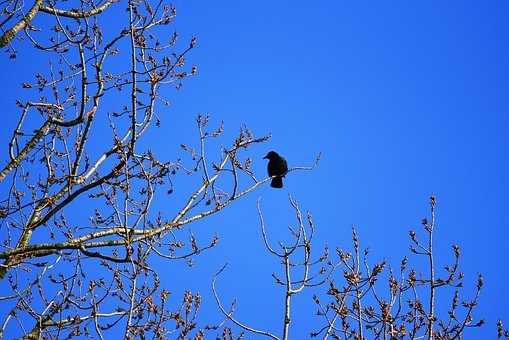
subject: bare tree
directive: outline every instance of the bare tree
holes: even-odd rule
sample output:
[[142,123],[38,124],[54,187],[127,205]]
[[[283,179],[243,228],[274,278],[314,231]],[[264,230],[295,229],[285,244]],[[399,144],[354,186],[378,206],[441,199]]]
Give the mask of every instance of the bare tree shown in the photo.
[[[410,232],[411,245],[410,249],[411,253],[425,257],[428,262],[423,274],[416,268],[409,269],[407,256],[402,260],[397,274],[384,260],[372,265],[368,259],[369,252],[367,248],[362,250],[357,232],[352,229],[353,253],[336,248],[337,260],[331,259],[327,249],[315,260],[311,260],[311,249],[314,249],[313,238],[315,227],[309,213],[308,220],[309,233],[305,230],[300,209],[295,201],[290,198],[290,203],[296,212],[297,230],[290,229],[294,242],[290,247],[280,242],[281,252],[276,251],[269,243],[260,208],[258,206],[263,241],[269,253],[281,259],[283,275],[272,274],[276,284],[281,285],[285,288],[284,316],[282,320],[282,335],[278,336],[267,331],[252,328],[248,323],[239,321],[234,317],[235,301],[228,311],[223,307],[215,285],[217,274],[212,281],[213,292],[218,305],[223,315],[241,330],[275,339],[288,339],[292,313],[302,313],[303,311],[291,311],[291,297],[306,288],[315,290],[313,299],[317,308],[316,314],[322,321],[323,326],[310,332],[311,337],[342,339],[400,339],[404,338],[417,339],[461,339],[467,329],[483,326],[484,320],[474,321],[474,314],[483,284],[483,278],[479,275],[473,297],[469,300],[460,301],[460,291],[462,287],[463,275],[459,270],[460,248],[456,245],[452,245],[453,255],[452,264],[445,266],[445,272],[442,276],[438,274],[433,248],[433,236],[435,225],[436,200],[433,195],[430,199],[430,219],[423,219],[422,224],[426,237],[426,242],[421,242],[414,231]],[[437,300],[443,307],[448,297],[447,288],[453,291],[448,310],[440,311],[445,315],[440,315],[436,307]],[[497,328],[499,337],[508,336],[500,320]],[[303,268],[298,279],[293,278],[292,271],[298,270],[299,266]],[[291,260],[301,250],[301,261]],[[318,267],[315,275],[310,275],[311,267]],[[325,283],[329,288],[324,292],[320,289]],[[444,290],[441,298],[437,297],[439,291]],[[234,334],[229,328],[228,334]]]
[[[172,310],[168,301],[169,291],[160,286],[157,270],[152,267],[151,260],[155,255],[169,261],[187,260],[216,245],[217,237],[202,244],[194,235],[181,232],[186,225],[218,213],[231,204],[266,183],[271,178],[258,178],[252,170],[248,151],[252,146],[267,141],[269,136],[256,136],[244,126],[234,141],[220,141],[224,146],[210,153],[207,149],[210,140],[222,138],[223,124],[210,130],[208,115],[197,116],[196,123],[199,139],[181,144],[182,153],[167,161],[156,157],[157,146],[148,147],[142,141],[148,130],[164,123],[160,107],[170,104],[161,88],[180,88],[185,78],[195,75],[198,68],[186,65],[186,55],[197,45],[194,37],[178,47],[178,33],[167,34],[177,9],[160,1],[101,2],[79,1],[76,8],[62,9],[68,3],[37,0],[28,11],[22,1],[10,0],[2,3],[1,46],[6,46],[14,59],[17,44],[26,43],[49,59],[48,67],[42,66],[32,81],[25,81],[22,86],[28,93],[16,102],[21,115],[8,144],[8,158],[0,170],[0,184],[5,194],[0,203],[1,231],[0,276],[3,280],[0,335],[18,328],[19,335],[29,339],[54,338],[83,335],[104,338],[106,331],[122,327],[125,338],[152,336],[159,338],[203,338],[204,331],[197,326],[196,317],[201,301],[200,294],[186,292],[181,305]],[[195,179],[193,187],[176,185],[176,178],[188,175]],[[156,200],[165,200],[164,214],[150,209]],[[101,23],[110,20],[107,32]],[[79,216],[92,209],[92,216]],[[289,171],[307,169],[311,167],[296,167]],[[118,21],[109,19],[116,16],[123,19]]]
[[335,267],[329,260],[329,255],[327,247],[315,260],[312,256],[312,243],[315,230],[314,222],[310,213],[307,214],[305,223],[300,209],[297,202],[290,196],[289,201],[295,212],[296,216],[297,224],[295,228],[289,228],[289,232],[292,240],[289,245],[282,242],[278,242],[278,249],[274,248],[269,241],[260,205],[260,200],[258,200],[258,211],[260,222],[262,236],[266,249],[271,255],[280,260],[283,268],[283,276],[273,273],[272,276],[276,284],[281,286],[284,291],[284,299],[283,314],[281,319],[282,328],[281,337],[266,331],[253,328],[237,320],[233,315],[235,310],[236,305],[235,300],[231,305],[230,309],[226,310],[223,306],[216,288],[216,282],[218,275],[224,270],[224,266],[214,277],[212,283],[212,289],[217,303],[222,313],[225,317],[243,330],[256,334],[265,336],[274,339],[282,339],[286,340],[290,338],[291,312],[291,304],[293,296],[300,293],[305,289],[319,286],[325,283],[327,279],[332,273]]
[[[326,321],[326,326],[313,335],[320,335],[325,331],[325,337],[361,339],[367,337],[366,332],[370,332],[374,338],[395,339],[406,337],[413,339],[425,338],[430,339],[455,339],[461,337],[466,329],[483,325],[484,320],[474,321],[473,313],[477,305],[484,278],[479,275],[473,299],[460,302],[459,292],[462,287],[463,275],[459,270],[460,248],[456,245],[452,245],[453,255],[452,264],[445,266],[445,272],[443,276],[438,275],[433,250],[433,236],[435,224],[436,199],[431,195],[430,202],[431,219],[422,219],[422,225],[426,235],[426,242],[420,242],[415,231],[410,231],[411,244],[410,249],[411,253],[428,258],[428,264],[424,274],[416,268],[409,269],[407,256],[401,262],[397,276],[392,268],[386,271],[387,263],[383,261],[371,266],[368,260],[368,250],[361,251],[359,239],[354,229],[352,236],[354,248],[353,253],[337,250],[341,266],[344,268],[343,277],[346,282],[340,283],[332,279],[327,293],[332,300],[324,305],[317,297],[315,301],[321,314]],[[449,288],[454,291],[446,316],[439,317],[436,307],[437,290]],[[447,293],[445,290],[440,300],[443,307],[446,303]],[[379,282],[385,282],[387,289],[381,288]]]

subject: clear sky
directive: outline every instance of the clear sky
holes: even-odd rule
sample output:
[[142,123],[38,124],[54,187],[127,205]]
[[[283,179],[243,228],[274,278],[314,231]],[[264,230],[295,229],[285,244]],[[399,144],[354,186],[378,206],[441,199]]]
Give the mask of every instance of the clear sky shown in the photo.
[[[215,124],[223,119],[229,135],[233,136],[244,123],[258,134],[272,133],[272,140],[251,150],[256,172],[263,175],[266,165],[261,158],[271,149],[278,151],[293,165],[309,165],[319,151],[324,156],[317,169],[310,173],[296,172],[287,177],[283,191],[265,187],[215,217],[190,227],[204,238],[217,232],[221,239],[218,247],[196,259],[196,265],[188,271],[183,264],[169,267],[168,273],[161,273],[162,283],[178,294],[185,287],[203,292],[204,304],[201,319],[206,323],[221,319],[210,292],[211,277],[226,261],[230,265],[217,284],[224,300],[238,299],[238,318],[253,326],[279,332],[282,318],[283,291],[272,284],[271,273],[279,269],[277,261],[264,252],[257,219],[256,199],[260,197],[273,240],[284,238],[287,225],[295,223],[286,195],[291,194],[304,209],[312,212],[318,228],[317,243],[349,249],[351,226],[356,225],[364,246],[369,246],[373,260],[384,259],[396,266],[408,250],[410,229],[420,230],[420,221],[428,212],[428,196],[433,192],[437,197],[436,257],[440,269],[452,259],[451,244],[459,244],[462,250],[462,267],[465,274],[465,298],[471,297],[477,274],[483,273],[485,286],[476,316],[487,320],[486,327],[465,334],[468,339],[495,338],[496,320],[502,318],[509,324],[507,271],[509,228],[508,183],[509,65],[509,3],[505,1],[393,1],[389,2],[345,1],[213,1],[175,1],[179,16],[174,27],[186,39],[196,35],[199,44],[188,59],[198,66],[198,76],[187,80],[182,90],[169,92],[173,107],[164,109],[163,132],[151,135],[147,143],[162,158],[173,158],[180,142],[196,143],[195,116],[199,113],[211,113]],[[12,64],[4,54],[0,62],[2,68],[11,65],[2,75],[5,126],[0,133],[4,151],[18,115],[13,104],[21,84],[31,73],[30,68],[20,71],[29,56],[21,56]],[[297,296],[293,334],[307,335],[317,325],[309,295]],[[164,209],[165,202],[157,202],[157,209]],[[325,293],[325,287],[312,293]]]
[[[494,336],[496,318],[509,319],[506,263],[508,258],[508,216],[509,68],[508,58],[509,6],[505,1],[420,1],[364,2],[328,1],[310,2],[296,1],[219,2],[207,7],[200,2],[180,1],[178,29],[197,34],[199,47],[192,57],[199,64],[200,76],[188,84],[185,90],[174,102],[179,121],[195,112],[210,112],[233,128],[244,122],[258,132],[272,131],[270,147],[281,152],[291,164],[309,163],[318,151],[323,152],[323,160],[316,172],[289,176],[283,193],[266,188],[261,193],[271,229],[284,228],[293,221],[289,215],[278,212],[288,210],[285,195],[289,192],[314,214],[321,235],[331,245],[348,247],[351,224],[357,225],[363,244],[370,247],[374,258],[386,258],[396,266],[408,243],[408,229],[419,229],[419,221],[427,212],[427,196],[433,192],[438,198],[437,258],[442,267],[450,257],[450,243],[461,245],[466,282],[474,282],[477,273],[483,273],[486,283],[478,314],[488,320],[483,330],[470,333],[467,338]],[[244,278],[224,290],[226,295],[239,297],[239,315],[260,325],[280,322],[280,315],[252,316],[261,299],[254,292],[262,280],[269,282],[270,276],[256,223],[255,196],[223,215],[225,239],[221,246],[230,265],[230,279],[240,269]],[[282,301],[274,299],[267,283],[267,305],[276,306]],[[259,238],[258,246],[250,241]]]

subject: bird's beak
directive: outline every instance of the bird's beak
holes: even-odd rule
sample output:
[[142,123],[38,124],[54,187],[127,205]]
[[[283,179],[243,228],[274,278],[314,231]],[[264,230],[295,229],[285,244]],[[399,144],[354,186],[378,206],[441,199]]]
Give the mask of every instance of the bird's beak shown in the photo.
[[262,158],[264,159],[268,159],[268,156],[267,155]]

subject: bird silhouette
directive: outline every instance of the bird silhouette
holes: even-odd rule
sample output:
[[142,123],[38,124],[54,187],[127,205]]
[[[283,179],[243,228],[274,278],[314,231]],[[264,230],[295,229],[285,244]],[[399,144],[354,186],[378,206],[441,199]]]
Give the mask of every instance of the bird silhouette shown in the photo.
[[284,158],[274,151],[270,151],[264,158],[269,160],[267,168],[268,174],[271,178],[272,176],[271,187],[276,188],[283,188],[283,182],[282,178],[287,174],[288,168],[286,160]]

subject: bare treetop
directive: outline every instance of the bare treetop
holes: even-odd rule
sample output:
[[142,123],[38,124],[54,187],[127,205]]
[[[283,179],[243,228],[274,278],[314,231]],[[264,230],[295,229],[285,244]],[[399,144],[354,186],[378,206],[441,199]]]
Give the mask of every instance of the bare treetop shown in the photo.
[[[21,326],[18,335],[29,338],[54,337],[92,333],[103,339],[103,332],[121,325],[127,338],[149,333],[161,338],[174,334],[183,338],[194,332],[199,335],[190,310],[198,310],[201,299],[197,294],[187,293],[178,312],[167,308],[168,292],[160,289],[157,271],[151,265],[151,255],[168,260],[187,260],[217,244],[217,237],[203,243],[192,234],[179,232],[184,226],[217,213],[271,179],[256,177],[248,150],[254,145],[268,141],[270,136],[256,136],[245,126],[233,141],[223,140],[223,125],[209,127],[209,115],[199,115],[196,120],[198,140],[188,139],[180,142],[182,153],[167,159],[157,158],[159,145],[141,144],[149,129],[160,127],[166,120],[165,113],[170,110],[169,88],[180,89],[185,79],[197,74],[197,67],[186,63],[187,54],[198,44],[195,37],[183,42],[171,26],[177,14],[175,7],[161,1],[95,2],[36,1],[29,9],[24,2],[14,0],[1,3],[2,12],[0,45],[6,48],[11,58],[15,58],[21,45],[43,52],[49,62],[42,62],[33,78],[24,80],[19,89],[25,92],[17,102],[19,117],[0,168],[2,235],[0,277],[7,282],[10,292],[2,292],[1,300],[9,305],[0,312],[1,335],[16,324]],[[210,139],[218,139],[223,147],[208,153],[207,146]],[[154,211],[151,207],[156,200],[165,200],[165,211]],[[181,176],[192,176],[193,186],[178,186]],[[165,325],[170,321],[177,325],[176,329]],[[309,169],[296,166],[293,170]]]

